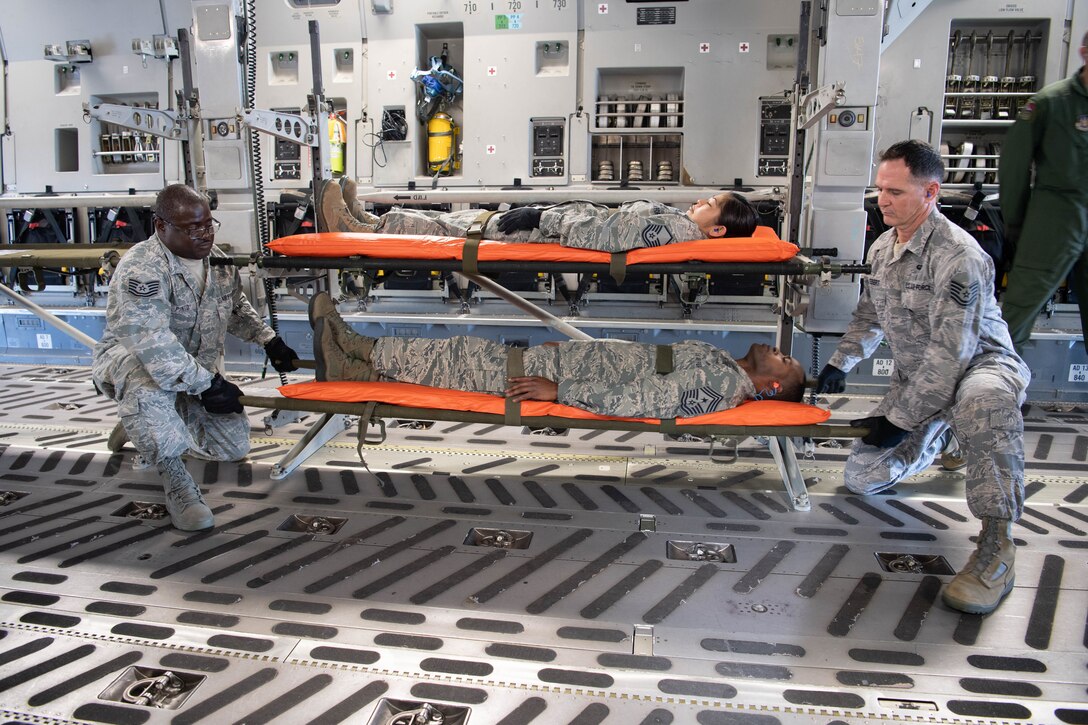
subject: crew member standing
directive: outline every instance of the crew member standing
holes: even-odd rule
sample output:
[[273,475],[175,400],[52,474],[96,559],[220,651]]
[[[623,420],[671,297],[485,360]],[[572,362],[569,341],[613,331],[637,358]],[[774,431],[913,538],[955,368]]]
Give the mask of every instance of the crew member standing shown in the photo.
[[1067,276],[1078,301],[1083,335],[1088,326],[1088,34],[1084,35],[1078,52],[1084,64],[1074,75],[1045,87],[1024,106],[1004,140],[999,166],[1001,207],[1008,239],[1016,248],[1001,309],[1017,352],[1022,352],[1040,311]]

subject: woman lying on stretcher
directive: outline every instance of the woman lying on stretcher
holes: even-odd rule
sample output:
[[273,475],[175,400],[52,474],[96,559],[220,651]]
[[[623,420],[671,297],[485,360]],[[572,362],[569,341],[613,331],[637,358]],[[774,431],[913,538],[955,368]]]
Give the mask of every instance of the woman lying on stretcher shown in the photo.
[[[753,344],[745,356],[737,359],[705,342],[686,341],[664,346],[608,340],[549,343],[520,350],[525,375],[508,376],[508,348],[503,344],[480,338],[460,336],[447,339],[388,337],[372,338],[359,335],[342,319],[328,293],[320,293],[311,300],[309,313],[314,332],[314,349],[318,381],[377,381],[413,383],[438,388],[503,395],[518,400],[556,401],[603,415],[629,417],[685,418],[732,408],[749,399],[801,400],[805,376],[802,364],[767,345]],[[667,348],[671,364],[662,364],[660,347]]]
[[[751,237],[757,225],[757,214],[746,198],[731,192],[722,192],[708,199],[700,199],[685,211],[661,203],[644,200],[630,201],[614,209],[586,201],[570,201],[543,208],[529,206],[498,213],[488,219],[483,230],[483,238],[497,241],[558,243],[564,246],[610,252],[618,252],[702,239],[725,237]],[[341,178],[342,185],[330,180],[319,186],[318,219],[320,231],[464,237],[481,212],[473,209],[449,212],[394,208],[379,217],[364,211],[355,194],[355,183]]]

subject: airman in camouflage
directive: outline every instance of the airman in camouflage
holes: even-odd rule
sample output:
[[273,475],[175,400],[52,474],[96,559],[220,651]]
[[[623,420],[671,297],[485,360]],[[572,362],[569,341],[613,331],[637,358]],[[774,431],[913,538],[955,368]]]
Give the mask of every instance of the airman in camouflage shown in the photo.
[[[610,252],[618,252],[714,237],[751,237],[757,222],[757,215],[747,199],[731,192],[723,192],[709,199],[700,199],[686,211],[657,202],[642,200],[628,202],[615,209],[585,201],[566,202],[545,208],[523,207],[490,216],[482,231],[483,238],[497,241],[555,243],[570,247]],[[350,211],[351,206],[335,183],[329,182],[324,186],[319,223],[323,231],[336,231],[464,237],[472,224],[481,214],[480,209],[442,212],[395,207],[380,217],[365,215],[365,221]]]
[[845,471],[845,483],[852,492],[874,494],[929,466],[943,446],[943,436],[951,425],[966,453],[966,498],[971,512],[984,523],[977,550],[966,567],[943,592],[946,604],[973,613],[991,612],[1012,587],[1014,550],[1010,535],[1011,525],[1022,514],[1024,495],[1023,423],[1020,408],[1031,373],[1013,350],[1009,333],[991,294],[994,272],[993,263],[968,233],[952,223],[935,208],[944,166],[936,151],[919,141],[896,143],[883,154],[876,178],[883,221],[893,227],[878,238],[867,255],[873,271],[865,277],[862,294],[847,332],[819,377],[818,392],[843,392],[846,373],[875,351],[882,339],[890,345],[896,369],[888,393],[869,417],[856,422],[871,430],[853,446]]
[[508,377],[506,345],[484,339],[462,336],[439,340],[395,337],[369,338],[358,335],[342,320],[327,294],[321,293],[310,302],[318,380],[376,380],[413,383],[456,390],[504,395],[519,400],[554,400],[602,415],[663,418],[688,417],[735,407],[746,400],[776,394],[782,399],[799,400],[805,375],[800,363],[765,345],[753,345],[745,357],[737,359],[705,342],[687,341],[671,344],[671,372],[657,373],[657,345],[612,340],[572,341],[528,347],[522,353],[525,376]]
[[236,399],[242,392],[218,374],[226,333],[264,346],[277,369],[293,369],[295,355],[252,308],[241,289],[239,275],[233,266],[211,266],[206,257],[224,255],[212,244],[218,223],[212,217],[207,199],[185,185],[171,185],[158,195],[154,235],[125,253],[110,282],[104,335],[95,348],[92,373],[97,388],[117,403],[124,432],[145,459],[159,467],[166,481],[167,503],[176,527],[193,529],[211,526],[211,514],[179,458],[184,453],[215,460],[238,460],[249,451],[249,423]]

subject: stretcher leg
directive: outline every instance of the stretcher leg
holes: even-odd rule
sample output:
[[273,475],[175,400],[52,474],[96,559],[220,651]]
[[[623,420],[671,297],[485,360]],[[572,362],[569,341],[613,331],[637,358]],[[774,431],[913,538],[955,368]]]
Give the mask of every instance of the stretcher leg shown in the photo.
[[777,465],[785,487],[787,498],[795,511],[808,511],[812,508],[806,485],[797,461],[796,450],[790,438],[785,436],[776,436],[768,438],[768,446]]
[[348,427],[346,415],[326,413],[318,420],[313,423],[302,438],[295,445],[281,460],[272,467],[270,477],[274,480],[283,479],[311,456],[323,447],[326,443]]

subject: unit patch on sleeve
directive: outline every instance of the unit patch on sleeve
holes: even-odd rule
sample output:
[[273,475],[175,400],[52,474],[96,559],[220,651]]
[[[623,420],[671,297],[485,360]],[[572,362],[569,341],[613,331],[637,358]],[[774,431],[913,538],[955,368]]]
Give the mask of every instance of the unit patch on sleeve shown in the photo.
[[1088,114],[1084,114],[1079,116],[1075,124],[1075,128],[1079,131],[1084,132],[1088,132]]
[[673,235],[664,225],[651,223],[646,225],[643,229],[641,235],[643,242],[649,247],[655,247],[669,244],[674,241]]
[[683,417],[690,417],[712,412],[718,409],[724,398],[719,392],[709,387],[701,387],[701,388],[686,390],[681,393],[679,411]]
[[131,295],[142,298],[149,298],[157,295],[160,289],[160,281],[156,280],[144,281],[133,279],[129,279],[127,285],[127,290]]
[[978,281],[972,281],[968,283],[954,278],[950,283],[950,295],[953,301],[960,306],[965,308],[976,303],[979,297],[979,291],[980,287]]

